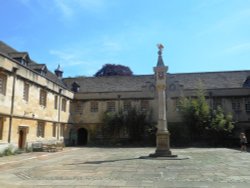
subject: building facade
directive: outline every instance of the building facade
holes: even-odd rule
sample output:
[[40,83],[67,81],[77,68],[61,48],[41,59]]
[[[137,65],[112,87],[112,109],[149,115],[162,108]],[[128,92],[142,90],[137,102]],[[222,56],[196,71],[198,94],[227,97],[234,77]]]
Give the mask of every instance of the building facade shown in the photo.
[[38,64],[31,60],[28,53],[24,52],[18,52],[0,41],[0,143],[14,143],[21,149],[38,140],[63,140],[64,132],[68,125],[70,113],[70,101],[72,101],[74,94],[66,88],[61,79],[61,73],[59,69],[56,71],[57,75],[50,72],[44,64]]
[[[97,77],[85,77],[63,78],[62,71],[59,66],[53,73],[48,70],[45,64],[39,64],[31,60],[27,52],[19,52],[0,41],[0,143],[15,143],[21,148],[27,147],[27,144],[40,140],[48,140],[52,139],[59,140],[64,140],[67,145],[82,145],[103,139],[102,128],[102,119],[104,112],[108,111],[112,112],[120,110],[126,110],[133,107],[138,109],[152,112],[152,120],[157,121],[158,108],[157,105],[157,97],[154,75],[119,76]],[[198,88],[202,85],[206,92],[206,98],[211,107],[215,108],[220,105],[226,113],[232,113],[236,127],[235,136],[241,131],[245,131],[248,135],[250,132],[250,70],[241,71],[215,72],[167,74],[166,102],[168,123],[177,123],[182,121],[178,108],[178,102],[181,97],[194,97]],[[126,132],[120,137],[127,137]]]

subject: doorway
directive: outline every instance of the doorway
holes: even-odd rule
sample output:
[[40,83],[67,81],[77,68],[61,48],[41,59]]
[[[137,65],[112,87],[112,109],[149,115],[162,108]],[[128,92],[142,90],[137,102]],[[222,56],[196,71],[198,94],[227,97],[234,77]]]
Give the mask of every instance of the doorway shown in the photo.
[[82,128],[80,128],[79,130],[78,128],[77,135],[77,145],[82,146],[87,144],[88,138],[88,133],[86,129]]
[[20,129],[19,132],[19,136],[18,145],[19,149],[24,149],[25,148],[26,138],[26,133],[25,129]]

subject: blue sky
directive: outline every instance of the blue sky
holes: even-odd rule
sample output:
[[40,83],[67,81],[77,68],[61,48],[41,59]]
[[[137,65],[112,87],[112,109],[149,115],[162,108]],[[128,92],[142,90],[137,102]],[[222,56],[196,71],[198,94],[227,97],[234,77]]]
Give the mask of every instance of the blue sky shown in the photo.
[[50,70],[54,70],[59,64],[63,67],[65,77],[82,75],[91,76],[106,63],[126,65],[130,67],[134,74],[152,74],[157,60],[157,43],[162,43],[165,47],[163,53],[164,63],[169,65],[169,73],[197,72],[236,70],[250,70],[250,0],[122,0],[7,0],[0,0],[0,18],[1,24],[0,39],[20,51],[28,51],[31,58],[37,62],[46,64]]

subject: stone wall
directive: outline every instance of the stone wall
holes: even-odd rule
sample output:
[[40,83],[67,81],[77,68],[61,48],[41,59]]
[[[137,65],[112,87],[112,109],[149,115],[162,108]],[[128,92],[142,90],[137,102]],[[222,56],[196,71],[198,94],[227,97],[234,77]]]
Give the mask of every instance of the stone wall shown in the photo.
[[[27,143],[35,141],[42,138],[37,137],[37,125],[39,121],[43,121],[45,125],[44,132],[44,139],[48,139],[52,138],[53,126],[54,123],[57,123],[57,133],[56,138],[62,138],[59,134],[60,130],[60,124],[66,124],[69,122],[70,108],[70,103],[73,98],[74,94],[65,88],[58,85],[52,81],[37,73],[33,71],[28,68],[21,65],[16,62],[4,57],[0,55],[0,71],[7,76],[6,92],[5,95],[0,94],[0,117],[4,119],[3,124],[3,137],[0,142],[5,143],[9,141],[15,144],[18,144],[20,136],[20,129],[25,130],[25,138],[24,138]],[[39,104],[40,96],[40,92],[41,88],[47,92],[46,106],[42,106]],[[23,99],[24,83],[27,83],[29,86],[29,94],[28,101]],[[62,105],[62,99],[66,99],[66,110],[65,112],[61,109]],[[12,104],[13,83],[15,77],[15,94],[14,99]],[[58,104],[57,109],[55,109],[55,96],[58,96]],[[10,125],[11,127],[11,136],[10,141],[8,136]],[[16,77],[13,71],[13,67],[17,68]],[[11,114],[11,104],[13,105],[13,111]],[[12,121],[11,126],[10,123],[11,119]]]

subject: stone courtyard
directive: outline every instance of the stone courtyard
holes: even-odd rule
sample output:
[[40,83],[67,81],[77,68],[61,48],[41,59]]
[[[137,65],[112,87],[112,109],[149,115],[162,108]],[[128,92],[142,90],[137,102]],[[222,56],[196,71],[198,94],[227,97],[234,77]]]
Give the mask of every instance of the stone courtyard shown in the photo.
[[73,188],[88,187],[92,188],[103,187],[122,188],[145,187],[176,187],[180,188],[195,187],[207,188],[205,187],[221,188],[225,187],[230,188],[250,187],[250,153],[243,153],[238,150],[222,148],[194,148],[172,149],[172,153],[178,155],[182,160],[139,159],[142,157],[154,152],[155,148],[109,148],[84,147],[80,148],[66,148],[60,152],[52,153],[40,152],[26,153],[14,156],[0,157],[0,188],[14,188],[16,187],[29,188],[33,187],[38,188],[59,188],[63,187],[68,188]]

